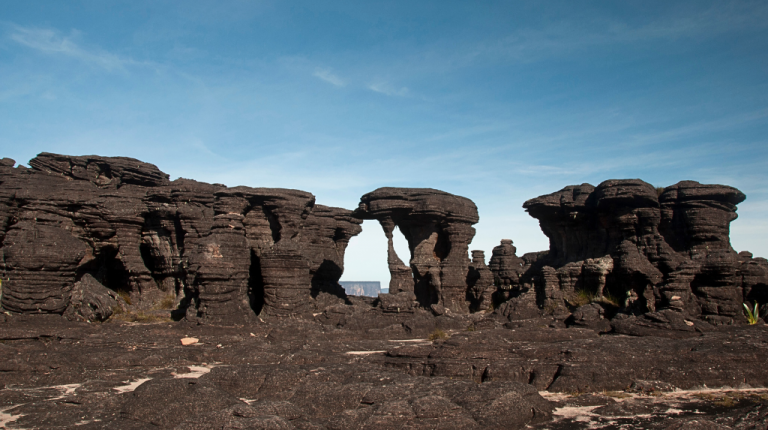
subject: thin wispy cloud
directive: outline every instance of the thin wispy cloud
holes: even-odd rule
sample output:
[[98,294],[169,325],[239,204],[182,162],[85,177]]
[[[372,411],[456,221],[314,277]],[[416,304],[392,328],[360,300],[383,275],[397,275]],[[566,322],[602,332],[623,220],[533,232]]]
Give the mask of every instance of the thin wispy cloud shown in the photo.
[[[715,0],[574,5],[567,1],[488,8],[415,8],[409,2],[396,2],[384,9],[362,6],[351,15],[345,6],[322,4],[323,13],[308,13],[278,2],[261,11],[211,19],[210,6],[161,2],[149,15],[144,8],[91,8],[88,0],[71,0],[84,5],[77,13],[66,7],[37,8],[22,2],[6,9],[0,21],[0,147],[8,157],[24,162],[42,151],[76,154],[124,155],[150,162],[175,177],[237,185],[299,188],[316,194],[318,204],[355,208],[362,194],[382,186],[431,187],[475,200],[481,215],[473,248],[491,250],[503,236],[514,239],[519,253],[546,249],[546,237],[520,206],[528,199],[555,191],[569,184],[638,177],[657,186],[685,179],[736,186],[749,196],[748,203],[766,202],[768,99],[763,71],[768,43],[768,1],[719,2]],[[740,205],[740,223],[765,222],[765,206]],[[768,242],[746,234],[740,248],[768,256]]]
[[656,43],[661,40],[672,41],[687,39],[713,38],[723,34],[768,27],[768,8],[759,2],[752,4],[732,4],[727,7],[720,6],[684,16],[668,17],[647,21],[641,24],[634,24],[611,18],[592,17],[588,26],[566,21],[542,27],[518,29],[504,37],[479,43],[467,48],[454,62],[458,65],[471,64],[479,58],[507,58],[523,62],[533,62],[548,58],[566,55],[577,55],[586,50],[610,46],[645,43]]
[[398,88],[386,82],[380,82],[372,84],[367,87],[372,91],[383,94],[388,96],[392,96],[405,97],[410,95],[410,90],[406,87],[402,87]]
[[655,144],[673,142],[680,139],[688,137],[693,137],[706,136],[712,133],[737,128],[743,124],[755,121],[764,121],[768,116],[768,109],[761,109],[761,110],[739,114],[712,120],[694,122],[680,126],[656,132],[646,132],[630,135],[628,141],[621,143],[630,147],[645,146]]
[[312,75],[326,82],[338,87],[343,87],[346,85],[345,81],[335,74],[329,69],[325,68],[316,68]]
[[46,54],[67,56],[105,69],[110,71],[123,69],[128,64],[139,64],[132,60],[95,48],[86,49],[72,39],[77,35],[75,31],[71,37],[62,36],[56,30],[39,28],[30,28],[18,26],[13,26],[9,38],[19,44]]

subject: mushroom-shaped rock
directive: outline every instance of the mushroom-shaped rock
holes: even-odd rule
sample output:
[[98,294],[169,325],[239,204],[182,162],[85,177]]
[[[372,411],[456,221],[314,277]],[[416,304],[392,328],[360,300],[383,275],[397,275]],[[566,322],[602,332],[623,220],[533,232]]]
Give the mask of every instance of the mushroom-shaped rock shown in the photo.
[[[668,308],[694,316],[699,315],[716,324],[733,322],[741,317],[740,305],[747,296],[760,296],[752,287],[760,276],[759,264],[744,263],[746,257],[737,255],[729,244],[729,225],[736,217],[736,205],[746,197],[733,187],[685,181],[660,190],[639,179],[606,180],[596,187],[586,184],[566,187],[557,192],[529,200],[523,205],[531,215],[539,220],[542,230],[550,239],[550,251],[529,267],[523,277],[534,281],[539,292],[539,307],[554,308],[563,300],[572,305],[587,298],[600,298],[633,313],[654,312],[658,309]],[[496,272],[500,272],[501,257],[496,257],[496,248],[489,267]],[[497,246],[500,255],[505,250]]]
[[[378,219],[389,239],[394,226],[398,227],[408,241],[411,257],[410,264],[413,274],[413,291],[422,306],[428,307],[434,304],[439,304],[457,312],[467,313],[469,306],[466,299],[467,288],[466,281],[469,266],[468,245],[476,233],[472,225],[479,221],[477,209],[473,202],[469,199],[433,189],[387,187],[378,189],[361,197],[359,208],[355,212],[355,216],[361,219]],[[402,271],[391,250],[389,254],[390,272],[402,283]],[[408,291],[409,287],[397,286],[400,291]]]

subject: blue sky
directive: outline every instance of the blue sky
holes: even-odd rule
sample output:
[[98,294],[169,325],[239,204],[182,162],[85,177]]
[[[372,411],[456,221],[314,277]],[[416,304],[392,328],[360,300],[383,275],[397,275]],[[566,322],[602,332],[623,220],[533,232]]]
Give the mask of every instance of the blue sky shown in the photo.
[[[748,195],[731,230],[735,249],[768,255],[768,2],[707,1],[417,2],[137,1],[37,1],[0,3],[0,154],[23,164],[42,151],[79,155],[131,156],[154,164],[172,176],[236,185],[296,188],[315,193],[318,203],[355,209],[361,195],[381,186],[432,187],[468,197],[478,205],[481,219],[471,248],[489,251],[503,238],[513,239],[520,253],[546,249],[549,243],[521,206],[525,200],[575,184],[618,178],[639,178],[661,187],[686,179],[736,186]],[[344,280],[380,280],[387,285],[386,250],[381,229],[369,220],[362,235],[351,241]]]

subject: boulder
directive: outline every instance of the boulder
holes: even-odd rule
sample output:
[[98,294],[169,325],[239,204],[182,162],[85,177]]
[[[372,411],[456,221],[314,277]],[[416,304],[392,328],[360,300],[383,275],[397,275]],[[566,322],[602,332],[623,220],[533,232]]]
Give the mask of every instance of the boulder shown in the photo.
[[75,283],[70,295],[69,305],[63,315],[70,320],[76,320],[90,322],[101,322],[107,320],[112,314],[122,300],[115,292],[105,287],[90,274],[86,273],[80,280]]

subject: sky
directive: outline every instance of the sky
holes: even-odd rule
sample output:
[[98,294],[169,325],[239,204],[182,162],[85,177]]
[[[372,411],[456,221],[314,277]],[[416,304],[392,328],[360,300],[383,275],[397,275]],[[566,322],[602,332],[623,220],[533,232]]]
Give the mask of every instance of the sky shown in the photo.
[[[481,214],[470,249],[485,250],[487,259],[502,238],[513,239],[519,254],[548,249],[548,240],[521,207],[526,200],[578,183],[598,184],[607,179],[639,178],[659,187],[685,180],[732,185],[748,195],[730,229],[733,248],[768,258],[768,2],[762,1],[444,1],[140,1],[36,1],[0,2],[0,155],[24,164],[41,151],[77,155],[128,156],[152,163],[171,176],[236,186],[295,188],[313,192],[319,204],[355,209],[362,194],[383,186],[436,188],[472,199]],[[363,234],[350,240],[343,280],[388,282],[385,235],[375,221],[366,221]],[[401,235],[396,242],[401,259],[408,260]]]

